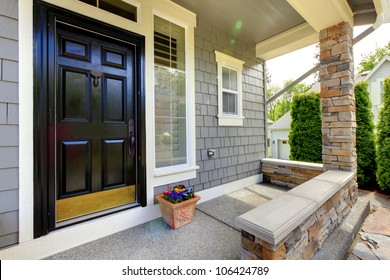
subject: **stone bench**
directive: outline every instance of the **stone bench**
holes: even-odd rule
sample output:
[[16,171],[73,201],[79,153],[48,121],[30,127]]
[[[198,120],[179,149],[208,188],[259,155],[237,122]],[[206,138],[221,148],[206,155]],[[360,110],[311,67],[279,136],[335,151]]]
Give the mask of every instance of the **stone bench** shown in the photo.
[[304,162],[299,161],[285,160],[270,158],[266,158],[261,160],[262,164],[262,172],[265,180],[271,182],[272,184],[290,187],[293,188],[323,173],[323,164]]
[[348,213],[357,199],[356,178],[355,174],[351,172],[330,170],[312,179],[240,216],[236,220],[236,224],[241,230],[241,259],[311,259],[316,251],[320,248],[324,241]]

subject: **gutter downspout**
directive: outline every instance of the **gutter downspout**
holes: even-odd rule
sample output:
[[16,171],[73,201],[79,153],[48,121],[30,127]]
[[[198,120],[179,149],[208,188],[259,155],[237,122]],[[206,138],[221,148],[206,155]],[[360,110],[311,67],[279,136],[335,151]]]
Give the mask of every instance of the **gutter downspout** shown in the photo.
[[[388,6],[386,10],[377,15],[377,17],[375,23],[363,32],[353,39],[353,45],[357,43],[377,29],[384,23],[386,23],[390,22],[390,6]],[[320,66],[320,62],[312,68],[294,81],[286,87],[277,93],[267,100],[266,101],[266,105],[273,101],[279,97],[291,88],[299,83],[312,74],[319,70]]]

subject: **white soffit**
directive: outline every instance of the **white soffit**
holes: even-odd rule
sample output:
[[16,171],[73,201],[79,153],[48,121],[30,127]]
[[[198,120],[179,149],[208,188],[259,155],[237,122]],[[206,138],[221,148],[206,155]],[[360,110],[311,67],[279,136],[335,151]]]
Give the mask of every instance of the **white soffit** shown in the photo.
[[353,21],[353,13],[349,5],[346,0],[287,0],[290,5],[318,32],[322,30],[337,24],[341,22],[349,22],[351,26],[354,26]]
[[316,32],[308,23],[304,23],[300,25],[284,32],[268,39],[257,44],[256,45],[256,56],[264,60],[268,60],[279,56],[302,48],[307,46],[318,42],[319,38],[318,32]]
[[352,27],[353,25],[353,13],[346,0],[286,0],[307,22],[268,39],[257,44],[256,45],[256,56],[262,59],[268,60],[318,42],[319,38],[318,34],[322,30],[342,22],[349,22]]

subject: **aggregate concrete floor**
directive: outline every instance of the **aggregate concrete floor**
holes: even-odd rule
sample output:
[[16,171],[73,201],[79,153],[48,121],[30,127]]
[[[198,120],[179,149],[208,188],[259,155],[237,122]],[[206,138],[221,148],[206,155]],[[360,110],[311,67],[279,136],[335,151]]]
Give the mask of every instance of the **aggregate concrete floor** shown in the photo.
[[[193,222],[181,228],[173,230],[159,218],[146,223],[97,240],[59,253],[48,257],[49,260],[89,260],[93,259],[106,260],[122,260],[126,259],[145,260],[174,259],[197,260],[240,260],[240,232],[235,226],[235,218],[240,215],[277,196],[289,190],[288,188],[278,187],[265,183],[260,183],[199,204]],[[351,249],[348,259],[390,259],[390,237],[388,231],[390,231],[390,197],[376,195],[370,192],[359,191],[359,199],[370,201],[372,210],[356,238]],[[380,249],[373,249],[376,242]],[[338,244],[332,244],[331,249]],[[378,221],[384,222],[382,226]],[[362,241],[361,237],[368,241]]]
[[236,229],[234,223],[236,217],[279,195],[288,190],[287,188],[273,186],[269,184],[261,183],[228,194],[203,203],[198,204],[193,222],[181,228],[173,230],[159,218],[146,223],[71,249],[59,253],[46,258],[52,260],[86,260],[90,259],[111,260],[131,259],[142,260],[174,259],[197,260],[240,260],[240,231]]

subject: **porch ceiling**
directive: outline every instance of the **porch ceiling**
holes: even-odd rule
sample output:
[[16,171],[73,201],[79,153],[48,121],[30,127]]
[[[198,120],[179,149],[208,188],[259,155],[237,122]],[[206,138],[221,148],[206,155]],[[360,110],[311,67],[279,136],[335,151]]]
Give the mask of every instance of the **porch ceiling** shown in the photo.
[[353,25],[371,24],[375,22],[377,14],[381,11],[384,2],[389,2],[386,0],[271,0],[170,0],[197,14],[199,21],[204,21],[220,27],[230,33],[233,39],[241,39],[254,44],[256,48],[257,57],[267,60],[317,42],[319,30],[326,28],[343,21],[349,22]]

